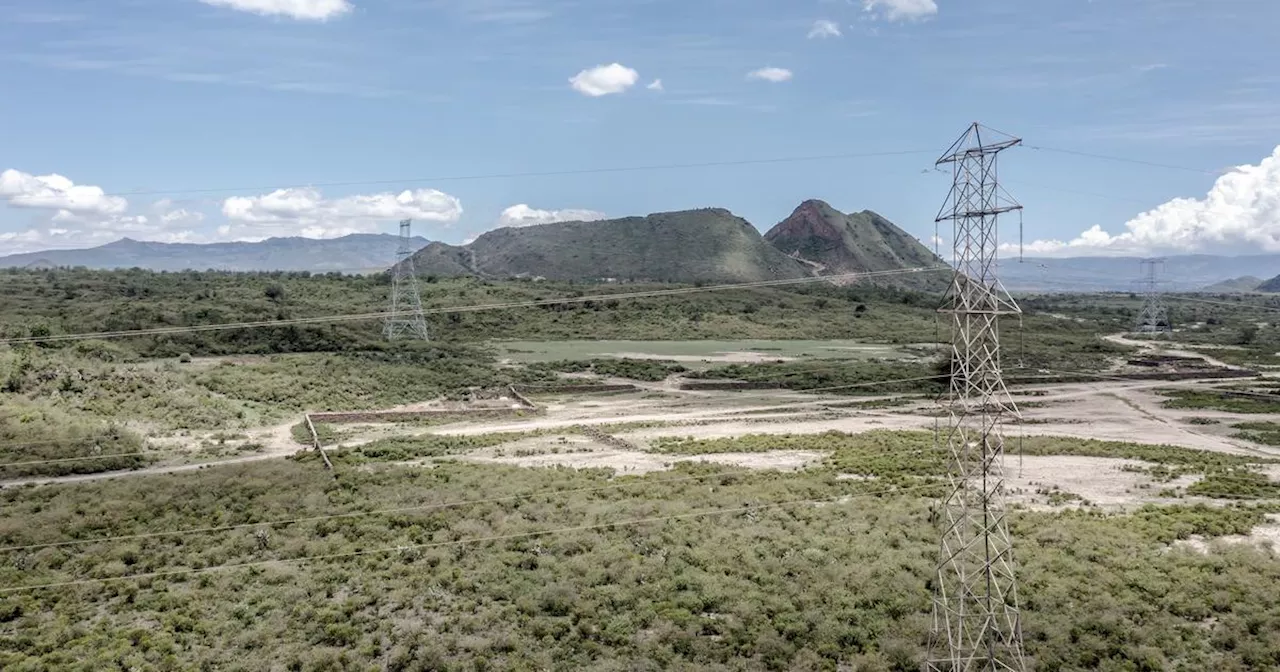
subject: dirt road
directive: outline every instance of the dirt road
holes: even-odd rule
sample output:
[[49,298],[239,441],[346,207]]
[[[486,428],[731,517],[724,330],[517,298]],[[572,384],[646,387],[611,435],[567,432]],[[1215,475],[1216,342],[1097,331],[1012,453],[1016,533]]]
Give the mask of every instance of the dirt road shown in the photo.
[[[652,387],[634,394],[565,396],[546,406],[546,415],[521,420],[495,419],[438,426],[386,425],[347,425],[347,437],[333,446],[334,451],[386,438],[442,434],[462,436],[561,429],[568,430],[574,426],[637,423],[641,426],[618,430],[619,436],[642,446],[661,437],[719,438],[756,434],[813,434],[831,431],[851,432],[932,429],[939,420],[929,402],[886,409],[851,408],[847,397],[802,394],[783,390],[658,395]],[[1181,446],[1203,450],[1255,455],[1280,456],[1280,450],[1251,444],[1230,437],[1232,424],[1246,420],[1280,420],[1280,416],[1243,416],[1211,411],[1188,413],[1165,408],[1153,390],[1161,387],[1206,386],[1214,384],[1194,381],[1105,381],[1043,385],[1013,391],[1014,400],[1022,404],[1025,424],[1009,429],[1009,435],[1046,435]],[[0,482],[0,487],[34,484],[77,483],[122,477],[185,472],[203,468],[248,463],[284,457],[306,448],[295,442],[290,431],[297,420],[248,431],[246,441],[262,445],[261,452],[190,464],[203,437],[185,438],[187,445],[166,441],[175,459],[139,470],[54,477],[32,477]],[[534,465],[546,462],[649,470],[673,462],[671,456],[611,453],[597,445],[582,456],[570,459],[535,456],[522,462],[503,457],[504,462]],[[795,455],[771,457],[754,466],[791,469],[813,457]],[[481,461],[500,461],[496,451],[479,451],[471,457]],[[1192,424],[1190,416],[1219,420],[1217,425]]]
[[1239,370],[1244,367],[1235,366],[1199,352],[1168,347],[1158,341],[1154,341],[1128,338],[1124,333],[1103,336],[1104,340],[1121,345],[1140,348],[1146,354],[1150,354],[1200,359],[1210,365],[1223,368]]

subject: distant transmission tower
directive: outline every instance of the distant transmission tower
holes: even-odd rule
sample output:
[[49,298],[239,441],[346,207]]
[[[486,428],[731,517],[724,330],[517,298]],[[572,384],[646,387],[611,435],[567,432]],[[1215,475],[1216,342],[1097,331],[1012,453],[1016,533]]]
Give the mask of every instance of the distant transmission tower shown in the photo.
[[941,310],[952,317],[952,370],[948,397],[949,423],[945,439],[949,452],[949,490],[941,511],[942,527],[933,608],[934,616],[925,670],[936,672],[1025,670],[1016,580],[1004,500],[1004,440],[1002,426],[1006,417],[1019,417],[1002,379],[999,316],[1020,314],[1020,309],[997,280],[998,215],[1022,208],[1000,188],[997,178],[997,156],[1022,142],[974,123],[935,165],[951,164],[954,185],[936,221],[953,223],[954,276],[949,305]]
[[415,250],[410,238],[411,220],[406,219],[400,222],[400,232],[397,253],[397,262],[391,271],[392,277],[391,302],[390,310],[384,326],[384,332],[389,341],[404,337],[430,340],[422,307],[413,260]]
[[1166,334],[1171,332],[1171,327],[1160,289],[1162,281],[1158,278],[1166,260],[1162,258],[1142,259],[1143,278],[1139,281],[1144,285],[1144,304],[1135,327],[1135,332],[1151,334]]

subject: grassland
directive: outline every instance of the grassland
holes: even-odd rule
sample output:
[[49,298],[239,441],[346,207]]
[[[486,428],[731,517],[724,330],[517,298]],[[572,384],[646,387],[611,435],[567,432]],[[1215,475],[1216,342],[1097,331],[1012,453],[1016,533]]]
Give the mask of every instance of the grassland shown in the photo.
[[[640,349],[648,356],[693,356],[742,348],[831,363],[833,372],[802,375],[793,369],[724,371],[760,380],[773,377],[796,389],[871,380],[895,371],[924,371],[918,341],[937,331],[936,296],[895,289],[814,285],[782,289],[745,289],[628,300],[588,297],[654,287],[457,279],[424,284],[424,300],[431,309],[577,297],[581,303],[435,315],[431,319],[435,342],[422,346],[385,343],[375,320],[96,340],[0,346],[0,430],[10,462],[80,458],[107,453],[136,452],[145,436],[220,430],[243,430],[286,421],[301,411],[370,409],[437,398],[456,398],[515,382],[542,383],[568,370],[657,381],[684,366],[714,367],[700,362],[669,364],[609,363],[615,348]],[[142,271],[4,270],[6,292],[0,295],[1,337],[24,338],[72,333],[287,319],[382,310],[386,278],[295,273],[153,273]],[[151,461],[146,456],[0,469],[0,475],[58,474],[141,466]],[[1083,349],[1094,347],[1084,335],[1088,325],[1071,324],[1069,338]],[[517,341],[483,345],[496,337],[546,340],[540,347]],[[530,366],[495,366],[499,357],[523,358]],[[1045,350],[1070,353],[1073,349],[1049,342]],[[622,336],[651,341],[594,342]],[[48,442],[36,451],[20,446],[35,441]]]
[[1180,409],[1204,409],[1246,414],[1271,414],[1280,413],[1280,394],[1274,400],[1263,394],[1246,394],[1218,391],[1176,389],[1160,389],[1158,393],[1169,398],[1164,404],[1167,408]]
[[[400,436],[333,451],[336,472],[325,471],[314,454],[165,475],[0,491],[0,670],[286,670],[917,670],[927,635],[944,460],[929,434],[892,432],[656,440],[655,451],[674,456],[790,450],[824,454],[814,467],[790,474],[679,462],[672,470],[638,477],[602,469],[526,468],[466,462],[467,453],[579,430],[566,428],[497,434]],[[150,455],[23,466],[14,462],[145,452],[148,437],[204,432],[212,442],[276,422],[287,434],[302,410],[347,410],[458,397],[516,382],[547,382],[566,372],[655,382],[673,374],[775,381],[797,390],[946,373],[915,344],[949,336],[936,319],[937,296],[875,288],[815,286],[713,293],[435,315],[430,345],[386,345],[372,321],[0,348],[0,475],[145,467]],[[1216,498],[1218,506],[1149,506],[1128,512],[1015,510],[1010,519],[1018,558],[1027,651],[1039,670],[1252,670],[1280,666],[1280,569],[1274,551],[1248,544],[1222,545],[1205,554],[1175,541],[1248,534],[1276,511],[1280,488],[1262,471],[1267,459],[1175,448],[1030,436],[1021,445],[1027,455],[1103,457],[1139,461],[1156,482],[1198,476],[1181,494]],[[0,305],[7,337],[381,311],[385,279],[279,274],[10,271]],[[1095,370],[1129,351],[1097,338],[1128,318],[1125,299],[1088,304],[1045,299],[1044,306],[1071,319],[1035,314],[1007,325],[1006,367]],[[428,306],[443,308],[642,289],[575,284],[451,280],[424,283]],[[747,350],[799,361],[737,364],[659,361]],[[826,351],[816,340],[853,339],[864,350]],[[929,394],[936,380],[876,391]],[[638,421],[596,428],[611,433],[662,425]],[[350,436],[346,428],[320,426],[326,442]],[[1055,492],[1052,502],[1081,504],[1071,493]],[[634,348],[658,361],[619,358]]]
[[[664,474],[613,479],[601,471],[533,470],[445,462],[432,469],[380,465],[374,454],[335,456],[345,467],[336,483],[308,459],[171,476],[0,493],[0,543],[7,547],[86,539],[76,546],[7,550],[0,581],[7,589],[89,578],[107,581],[0,593],[0,666],[7,670],[196,669],[256,670],[268,659],[275,668],[312,670],[531,669],[705,669],[834,670],[839,663],[866,670],[915,670],[926,636],[935,546],[930,489],[909,489],[928,467],[917,463],[911,438],[885,434],[859,444],[836,442],[828,466],[796,474],[752,473],[689,464]],[[1041,669],[1261,669],[1280,656],[1280,601],[1271,589],[1280,579],[1280,567],[1269,552],[1241,546],[1213,555],[1166,547],[1178,538],[1248,533],[1269,508],[1150,507],[1128,515],[1021,512],[1013,518],[1023,588],[1026,647]],[[211,526],[243,525],[223,531],[98,542],[94,538]],[[882,481],[838,480],[836,472],[880,469]],[[278,525],[268,522],[347,512],[359,515]],[[294,562],[315,555],[339,556],[320,561]]]

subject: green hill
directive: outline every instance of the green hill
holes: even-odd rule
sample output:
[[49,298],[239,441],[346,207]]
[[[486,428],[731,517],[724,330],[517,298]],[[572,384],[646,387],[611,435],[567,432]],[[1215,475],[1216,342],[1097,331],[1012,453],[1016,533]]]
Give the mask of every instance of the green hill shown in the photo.
[[1265,293],[1280,293],[1280,276],[1276,276],[1259,284],[1253,291]]
[[[915,238],[880,215],[871,211],[849,214],[842,213],[821,200],[807,200],[789,216],[765,234],[765,239],[784,253],[809,265],[814,271],[826,275],[934,266],[946,263]],[[940,282],[945,286],[945,274],[930,274],[912,278],[906,275],[901,282],[914,282],[934,287]]]
[[[590,222],[566,222],[496,230],[485,233],[468,245],[455,246],[434,242],[418,252],[413,260],[419,275],[474,276],[489,278],[529,277],[563,281],[591,281],[709,283],[745,282],[936,266],[945,263],[906,232],[870,210],[845,216],[822,201],[812,200],[801,204],[792,215],[762,236],[752,224],[724,209],[714,208],[652,214],[647,216]],[[875,284],[934,290],[944,289],[948,278],[944,272],[874,278]]]
[[419,275],[476,275],[482,277],[540,277],[552,280],[602,280],[674,282],[744,282],[805,277],[813,274],[809,267],[769,246],[754,226],[724,209],[712,208],[591,222],[569,222],[499,229],[483,234],[472,243],[461,247],[434,243],[415,254],[414,263]]
[[1259,290],[1267,282],[1255,276],[1243,276],[1236,278],[1225,280],[1208,286],[1199,291],[1210,293],[1245,293],[1259,291],[1272,291],[1270,290]]

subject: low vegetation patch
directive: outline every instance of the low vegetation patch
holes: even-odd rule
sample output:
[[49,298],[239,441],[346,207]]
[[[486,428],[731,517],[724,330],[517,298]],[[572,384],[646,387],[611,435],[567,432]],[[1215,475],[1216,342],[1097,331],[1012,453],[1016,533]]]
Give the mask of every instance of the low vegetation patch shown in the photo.
[[793,390],[820,390],[835,394],[864,395],[882,395],[888,393],[902,393],[937,392],[943,389],[946,381],[937,364],[916,361],[831,360],[824,362],[801,362],[740,364],[718,367],[689,374],[690,378],[736,380],[755,383],[769,383]]
[[135,469],[153,462],[152,456],[136,454],[148,450],[140,434],[119,424],[88,417],[69,411],[34,404],[9,402],[0,406],[0,480],[34,476],[58,476]]
[[1238,431],[1232,434],[1233,437],[1261,444],[1273,446],[1280,446],[1280,424],[1272,422],[1250,422],[1231,425]]
[[530,369],[566,373],[592,373],[607,377],[615,377],[652,382],[662,381],[674,374],[688,371],[683,365],[670,361],[622,358],[599,358],[588,360],[567,360],[531,364]]
[[[924,491],[889,493],[881,481],[836,480],[825,469],[794,474],[726,472],[723,466],[679,464],[676,472],[618,479],[605,472],[443,463],[434,468],[346,469],[336,482],[310,455],[294,460],[58,488],[0,491],[0,545],[19,546],[226,524],[247,528],[4,552],[0,583],[11,587],[278,560],[284,564],[0,593],[0,667],[6,669],[251,669],[244,661],[276,660],[282,669],[628,669],[641,660],[668,669],[918,670],[929,628],[930,586],[937,554],[933,501]],[[1149,507],[1127,516],[1085,511],[1012,513],[1027,654],[1057,670],[1132,669],[1266,669],[1279,654],[1280,604],[1273,595],[1280,568],[1268,551],[1241,546],[1221,555],[1166,549],[1173,540],[1248,533],[1270,509],[1243,507]],[[883,455],[886,441],[903,439],[885,434],[864,446]],[[287,561],[319,554],[334,557],[295,564]],[[390,509],[395,513],[315,518]],[[682,515],[659,523],[630,521]]]
[[1170,398],[1163,402],[1164,407],[1175,409],[1205,409],[1248,414],[1265,414],[1280,413],[1280,395],[1275,400],[1258,395],[1247,395],[1238,393],[1180,389],[1157,389],[1156,393]]

